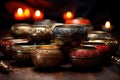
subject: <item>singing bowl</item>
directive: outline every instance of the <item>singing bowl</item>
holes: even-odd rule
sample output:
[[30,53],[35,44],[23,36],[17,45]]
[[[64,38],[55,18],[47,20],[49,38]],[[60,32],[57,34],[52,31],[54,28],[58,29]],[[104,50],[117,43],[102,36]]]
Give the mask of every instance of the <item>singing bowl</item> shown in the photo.
[[31,54],[33,63],[38,67],[43,68],[51,68],[60,66],[62,64],[63,56],[62,52],[59,48],[58,46],[49,44],[47,45],[41,45],[37,46],[37,48],[33,50],[32,50]]
[[83,41],[81,45],[88,46],[93,46],[98,49],[99,53],[100,52],[102,56],[101,59],[102,57],[102,62],[106,62],[110,56],[110,47],[104,43],[102,42],[94,42],[84,41],[84,43]]
[[87,38],[90,40],[91,39],[100,39],[111,38],[111,36],[108,32],[102,31],[90,31],[88,34]]
[[[61,43],[62,41],[63,45],[67,46],[71,47],[69,46],[74,47],[79,46],[83,40],[87,37],[87,28],[84,26],[76,24],[59,24],[61,25],[56,25],[52,31],[53,40],[55,40],[55,42]],[[59,43],[58,45],[60,45]]]
[[93,40],[89,40],[89,42],[102,42],[109,46],[110,48],[110,52],[111,56],[116,54],[117,51],[119,46],[119,43],[117,39],[110,37],[112,38],[99,39]]
[[51,38],[51,27],[48,25],[32,25],[32,29],[28,36],[29,41],[31,42],[35,42],[39,44],[45,42],[46,43],[50,42]]
[[33,50],[37,45],[26,43],[19,43],[12,46],[12,54],[13,58],[17,61],[24,62],[32,62],[31,55],[31,50]]
[[28,33],[29,33],[30,30],[31,32],[31,25],[27,23],[16,23],[18,24],[13,24],[10,29],[10,33],[13,37],[18,38],[26,38]]
[[82,45],[82,46],[76,48],[72,48],[70,51],[69,56],[70,60],[69,58],[71,64],[72,64],[73,67],[83,68],[96,67],[96,66],[101,64],[102,56],[102,55],[98,50],[98,49],[92,46],[86,46]]
[[1,52],[2,52],[4,56],[9,57],[13,58],[12,57],[12,46],[18,43],[25,43],[30,42],[26,39],[18,39],[10,38],[6,38],[0,41],[0,46]]

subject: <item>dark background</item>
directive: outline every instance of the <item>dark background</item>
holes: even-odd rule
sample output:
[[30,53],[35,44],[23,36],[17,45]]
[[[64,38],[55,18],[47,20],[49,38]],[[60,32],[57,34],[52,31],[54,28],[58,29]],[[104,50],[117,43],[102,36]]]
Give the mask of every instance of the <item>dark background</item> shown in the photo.
[[[42,9],[44,11],[45,17],[43,18],[47,19],[56,20],[58,22],[64,22],[62,16],[62,15],[64,12],[69,10],[74,12],[75,14],[75,18],[80,17],[84,17],[90,19],[95,29],[101,29],[101,25],[102,25],[108,20],[110,21],[114,28],[113,27],[113,31],[119,32],[120,22],[119,23],[120,15],[120,11],[119,13],[120,7],[119,3],[115,0],[4,0],[0,0],[0,29],[6,29],[10,28],[11,25],[18,22],[24,22],[33,23],[34,21],[32,19],[28,20],[20,21],[16,21],[13,16],[14,11],[11,11],[10,8],[12,8],[14,9],[18,7],[19,3],[30,7],[34,9]],[[51,5],[51,3],[55,5],[53,6],[47,5],[50,3]],[[16,3],[10,4],[8,4],[13,2],[17,2]],[[29,2],[29,1],[33,1],[34,2]],[[48,3],[45,3],[46,2]]]

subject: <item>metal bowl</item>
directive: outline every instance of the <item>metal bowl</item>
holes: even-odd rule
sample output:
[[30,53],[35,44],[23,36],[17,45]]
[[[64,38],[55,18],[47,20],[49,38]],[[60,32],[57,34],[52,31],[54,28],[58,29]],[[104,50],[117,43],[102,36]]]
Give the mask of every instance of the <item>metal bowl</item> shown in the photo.
[[13,37],[18,38],[26,38],[28,33],[29,33],[30,30],[31,32],[31,25],[27,23],[16,23],[18,24],[13,24],[10,29],[10,33]]
[[94,42],[84,41],[84,43],[83,41],[81,45],[88,46],[93,46],[98,49],[99,52],[101,53],[102,57],[101,56],[102,60],[103,63],[107,61],[110,57],[110,47],[104,43],[102,42]]
[[70,63],[71,63],[73,67],[84,68],[94,67],[101,64],[102,56],[102,55],[98,50],[98,49],[92,46],[86,46],[82,45],[82,46],[76,48],[72,48],[70,51],[69,58],[70,56]]
[[117,51],[119,46],[119,43],[117,39],[111,37],[111,38],[100,39],[90,40],[88,41],[91,42],[102,42],[109,46],[110,48],[110,52],[111,56],[116,54]]
[[34,42],[38,44],[43,43],[43,42],[46,43],[50,42],[51,38],[51,27],[48,25],[32,25],[32,29],[29,35],[28,34],[28,38],[30,42]]
[[102,31],[90,31],[88,34],[87,38],[90,40],[91,39],[100,39],[111,38],[111,36],[108,32]]
[[12,57],[12,46],[18,43],[25,43],[29,42],[28,39],[19,39],[9,38],[11,39],[7,38],[0,41],[1,44],[0,45],[1,52],[2,52],[4,56],[9,57],[13,58]]
[[63,56],[62,52],[61,51],[58,46],[54,45],[50,45],[52,44],[48,45],[39,45],[36,49],[32,50],[31,54],[32,56],[32,60],[34,64],[38,67],[43,68],[51,68],[59,66],[62,64]]
[[61,25],[56,25],[52,31],[53,40],[56,40],[54,41],[59,43],[62,42],[64,46],[75,47],[80,45],[83,40],[87,37],[87,28],[84,26],[76,24],[59,24]]
[[17,61],[24,62],[32,62],[31,57],[31,50],[32,50],[38,45],[35,45],[27,43],[19,43],[12,46],[12,54],[13,58]]

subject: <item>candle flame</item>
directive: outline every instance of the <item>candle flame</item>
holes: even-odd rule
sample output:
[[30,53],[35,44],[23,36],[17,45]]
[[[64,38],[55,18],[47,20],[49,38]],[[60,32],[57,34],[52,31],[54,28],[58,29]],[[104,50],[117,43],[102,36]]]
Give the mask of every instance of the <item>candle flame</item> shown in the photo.
[[110,22],[108,21],[106,21],[105,26],[106,28],[110,28]]
[[36,16],[40,16],[41,14],[42,13],[38,10],[36,10],[35,13]]
[[22,16],[23,12],[22,8],[18,8],[17,12],[20,16],[21,14]]
[[24,14],[25,16],[29,16],[30,14],[30,10],[29,9],[25,9]]
[[66,14],[66,15],[68,18],[72,17],[72,12],[68,11]]

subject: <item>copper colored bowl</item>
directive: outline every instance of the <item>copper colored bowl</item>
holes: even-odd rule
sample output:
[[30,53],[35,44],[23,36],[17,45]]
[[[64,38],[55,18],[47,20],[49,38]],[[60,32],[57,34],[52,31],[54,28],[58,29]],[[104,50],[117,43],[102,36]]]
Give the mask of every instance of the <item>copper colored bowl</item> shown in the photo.
[[51,68],[56,67],[61,65],[59,64],[61,64],[63,59],[63,55],[61,51],[58,46],[54,45],[49,44],[51,45],[39,45],[34,51],[33,49],[31,53],[32,57],[32,60],[34,64],[38,67],[43,68]]
[[70,58],[70,62],[72,65],[72,66],[81,68],[85,68],[94,67],[101,63],[102,55],[98,50],[98,49],[92,46],[79,46],[81,47],[71,49],[70,52],[69,56]]
[[19,43],[12,46],[12,54],[13,58],[17,61],[24,62],[32,62],[31,57],[31,50],[33,50],[37,45],[30,44],[26,43]]
[[18,38],[26,38],[29,32],[30,30],[31,32],[31,25],[27,23],[16,23],[18,24],[13,24],[10,29],[10,33],[13,37]]
[[51,39],[51,27],[48,25],[32,25],[32,29],[29,34],[28,37],[28,38],[30,42],[34,42],[38,44],[42,43],[45,42],[43,43],[48,43]]

